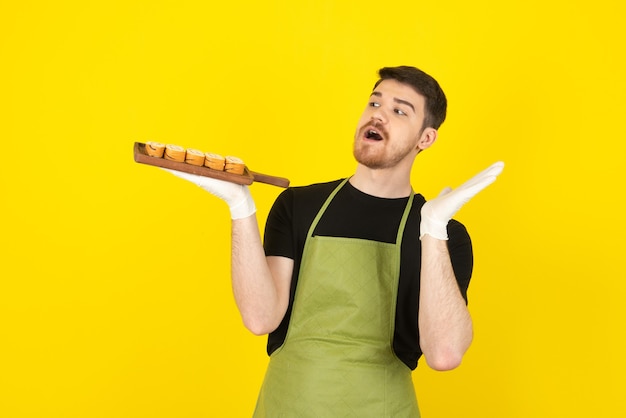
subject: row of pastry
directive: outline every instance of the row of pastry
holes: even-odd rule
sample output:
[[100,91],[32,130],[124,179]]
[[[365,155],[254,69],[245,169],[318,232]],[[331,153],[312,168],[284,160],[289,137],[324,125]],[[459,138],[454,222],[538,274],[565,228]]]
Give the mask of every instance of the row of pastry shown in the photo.
[[233,156],[222,156],[218,154],[206,152],[191,148],[187,149],[178,145],[172,144],[164,144],[153,141],[149,141],[144,145],[147,155],[172,161],[178,162],[182,162],[198,166],[205,166],[209,168],[234,174],[243,174],[245,169],[245,164],[240,158]]

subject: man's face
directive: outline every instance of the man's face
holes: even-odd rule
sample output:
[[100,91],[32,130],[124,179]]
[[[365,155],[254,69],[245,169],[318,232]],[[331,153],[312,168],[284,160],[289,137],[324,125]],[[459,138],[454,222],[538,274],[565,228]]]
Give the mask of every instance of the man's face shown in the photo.
[[383,81],[375,88],[370,97],[368,104],[359,121],[355,135],[353,152],[357,161],[363,165],[372,169],[381,169],[393,167],[409,158],[411,163],[419,151],[419,139],[423,132],[422,127],[424,115],[425,98],[408,85],[390,79]]

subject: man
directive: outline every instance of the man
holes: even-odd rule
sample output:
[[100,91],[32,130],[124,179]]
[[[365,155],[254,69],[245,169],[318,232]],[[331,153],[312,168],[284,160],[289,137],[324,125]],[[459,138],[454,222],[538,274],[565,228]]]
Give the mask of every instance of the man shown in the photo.
[[354,136],[354,155],[358,166],[351,177],[331,182],[285,189],[271,209],[262,243],[255,214],[255,205],[247,187],[173,171],[229,203],[232,220],[232,277],[235,299],[246,327],[257,335],[268,334],[270,361],[255,412],[255,417],[420,417],[410,374],[422,353],[429,366],[439,371],[457,368],[472,339],[472,322],[467,307],[467,291],[473,264],[471,241],[464,226],[451,217],[473,196],[496,179],[504,164],[496,163],[455,190],[446,189],[440,196],[428,202],[411,188],[410,175],[415,157],[434,143],[446,114],[447,98],[434,78],[413,67],[382,68]]

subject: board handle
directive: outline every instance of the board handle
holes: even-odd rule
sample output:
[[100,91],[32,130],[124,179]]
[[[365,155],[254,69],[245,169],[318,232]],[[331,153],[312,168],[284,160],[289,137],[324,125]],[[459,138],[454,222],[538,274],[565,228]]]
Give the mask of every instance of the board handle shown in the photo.
[[290,182],[287,178],[269,175],[253,171],[249,171],[253,178],[253,181],[272,185],[285,188],[289,186]]

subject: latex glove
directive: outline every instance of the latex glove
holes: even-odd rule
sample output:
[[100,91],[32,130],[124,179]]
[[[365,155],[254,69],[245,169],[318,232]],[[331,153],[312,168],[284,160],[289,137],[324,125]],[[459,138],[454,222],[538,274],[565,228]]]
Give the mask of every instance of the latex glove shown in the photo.
[[255,203],[247,186],[213,178],[183,172],[166,168],[161,168],[176,176],[185,180],[189,181],[215,196],[225,201],[230,209],[231,219],[239,219],[248,217],[256,212]]
[[437,239],[444,240],[448,240],[447,229],[447,224],[463,205],[479,192],[495,181],[497,176],[501,173],[504,167],[504,162],[496,162],[454,190],[448,187],[441,192],[438,197],[426,202],[423,206],[421,210],[420,239],[427,234]]

